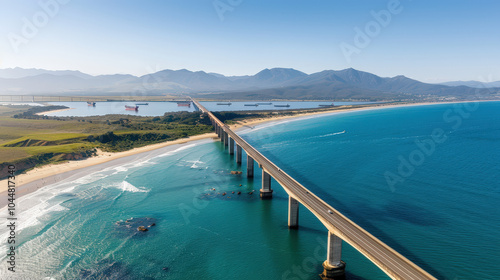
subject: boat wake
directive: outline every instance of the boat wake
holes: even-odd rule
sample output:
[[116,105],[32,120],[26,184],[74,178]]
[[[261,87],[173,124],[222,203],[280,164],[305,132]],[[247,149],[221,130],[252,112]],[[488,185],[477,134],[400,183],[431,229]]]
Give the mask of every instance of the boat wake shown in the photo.
[[332,133],[324,135],[319,136],[317,136],[321,138],[326,137],[337,135],[343,134],[347,132],[344,130],[344,131]]

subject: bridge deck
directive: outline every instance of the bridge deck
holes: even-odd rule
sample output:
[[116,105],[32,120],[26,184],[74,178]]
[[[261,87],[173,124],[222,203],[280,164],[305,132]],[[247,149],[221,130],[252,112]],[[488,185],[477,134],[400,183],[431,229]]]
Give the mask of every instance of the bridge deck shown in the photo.
[[[349,244],[369,259],[388,275],[393,279],[437,279],[384,243],[353,222],[314,194],[283,171],[259,152],[223,123],[197,101],[192,99],[194,104],[203,112],[208,114],[209,117],[220,127],[240,146],[256,161],[260,164],[265,171],[269,174],[284,188],[287,193],[298,201],[309,210],[324,224],[326,228]],[[329,214],[329,209],[333,214]]]

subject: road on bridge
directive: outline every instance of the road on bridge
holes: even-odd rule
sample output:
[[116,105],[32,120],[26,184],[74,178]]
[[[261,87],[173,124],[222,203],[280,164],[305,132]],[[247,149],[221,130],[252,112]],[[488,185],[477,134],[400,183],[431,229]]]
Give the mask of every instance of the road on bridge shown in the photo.
[[251,157],[260,164],[264,171],[271,175],[285,190],[289,195],[298,201],[315,215],[325,226],[328,230],[336,235],[360,252],[375,264],[393,279],[437,279],[384,243],[353,222],[314,194],[283,171],[274,164],[223,123],[197,101],[192,99],[193,102],[202,112],[207,113],[213,122],[220,127]]

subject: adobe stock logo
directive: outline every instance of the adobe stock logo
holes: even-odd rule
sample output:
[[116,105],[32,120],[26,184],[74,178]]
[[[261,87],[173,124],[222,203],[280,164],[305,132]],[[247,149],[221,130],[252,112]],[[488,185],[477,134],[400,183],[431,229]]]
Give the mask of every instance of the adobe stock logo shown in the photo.
[[216,0],[212,3],[213,5],[215,10],[221,22],[225,20],[224,14],[227,12],[231,12],[244,1],[242,0]]
[[352,44],[344,42],[342,42],[339,46],[347,62],[351,63],[352,57],[355,54],[359,55],[361,51],[369,46],[374,38],[378,36],[382,31],[382,29],[387,27],[391,22],[394,15],[398,15],[404,10],[399,0],[390,0],[387,4],[387,8],[377,12],[372,10],[370,13],[372,17],[372,20],[368,21],[363,28],[357,26],[353,28],[355,33]]
[[41,9],[35,12],[30,18],[24,17],[21,19],[23,23],[19,35],[18,33],[10,32],[8,35],[8,39],[15,53],[18,53],[21,45],[26,44],[37,35],[39,31],[49,23],[50,19],[54,18],[59,12],[62,5],[65,5],[72,0],[41,0],[37,3]]
[[472,102],[460,103],[453,104],[453,109],[447,109],[442,116],[443,122],[447,124],[452,124],[450,132],[447,134],[443,128],[439,127],[434,128],[430,136],[422,140],[415,140],[415,147],[407,156],[399,155],[398,158],[399,163],[396,171],[398,172],[385,171],[384,176],[388,185],[392,192],[396,192],[396,186],[398,183],[402,183],[414,173],[417,167],[418,167],[425,163],[426,159],[433,155],[439,145],[445,143],[450,136],[447,135],[457,130],[462,126],[463,122],[471,117],[471,113],[475,112],[479,107],[479,102],[470,101]]

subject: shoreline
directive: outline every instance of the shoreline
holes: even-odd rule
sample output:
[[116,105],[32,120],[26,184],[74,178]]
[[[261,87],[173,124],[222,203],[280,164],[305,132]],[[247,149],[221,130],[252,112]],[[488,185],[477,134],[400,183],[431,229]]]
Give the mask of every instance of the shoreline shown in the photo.
[[[235,124],[229,125],[231,129],[238,130],[246,127],[252,129],[257,125],[262,124],[269,122],[275,122],[287,119],[303,119],[307,117],[316,116],[325,116],[343,113],[352,112],[383,109],[398,108],[435,105],[454,104],[477,102],[500,102],[500,100],[478,100],[476,101],[463,101],[441,102],[408,103],[400,104],[372,104],[369,106],[354,108],[342,108],[333,110],[329,110],[314,112],[299,113],[294,115],[273,117],[267,118],[251,119],[247,120],[239,121]],[[250,126],[254,125],[254,127]]]
[[46,115],[48,113],[52,113],[61,112],[74,109],[76,108],[65,108],[67,109],[62,109],[47,111],[37,113],[34,115]]
[[[18,188],[22,189],[25,185],[61,174],[75,171],[89,167],[100,165],[111,161],[129,156],[141,154],[146,152],[150,152],[158,149],[170,146],[217,137],[216,133],[207,133],[166,142],[149,145],[122,152],[114,153],[98,151],[98,156],[87,158],[82,160],[70,161],[54,164],[46,165],[32,169],[25,173],[17,175],[15,180],[16,186],[16,195],[19,197],[28,193],[22,190],[22,194],[18,190]],[[7,192],[8,180],[4,179],[0,181],[0,195]]]
[[[44,179],[90,167],[94,167],[105,163],[125,157],[153,151],[161,148],[210,138],[214,139],[218,136],[212,132],[166,142],[149,145],[122,152],[112,153],[99,151],[98,156],[76,161],[70,161],[57,164],[51,164],[39,167],[22,174],[16,176],[16,189],[20,188],[19,192],[16,190],[17,197],[33,192],[40,187],[28,189],[22,187],[41,180],[45,185]],[[441,102],[414,103],[396,104],[373,104],[373,106],[369,106],[358,108],[344,108],[314,112],[299,113],[294,115],[273,117],[267,118],[251,119],[240,121],[230,126],[231,129],[236,130],[247,128],[253,129],[258,125],[271,122],[275,122],[287,119],[293,119],[298,120],[314,116],[325,116],[350,112],[397,108],[432,105],[453,104],[475,102],[490,102],[492,101],[479,101]],[[6,178],[0,181],[0,194],[6,193],[8,183]],[[55,181],[50,183],[57,183]]]

